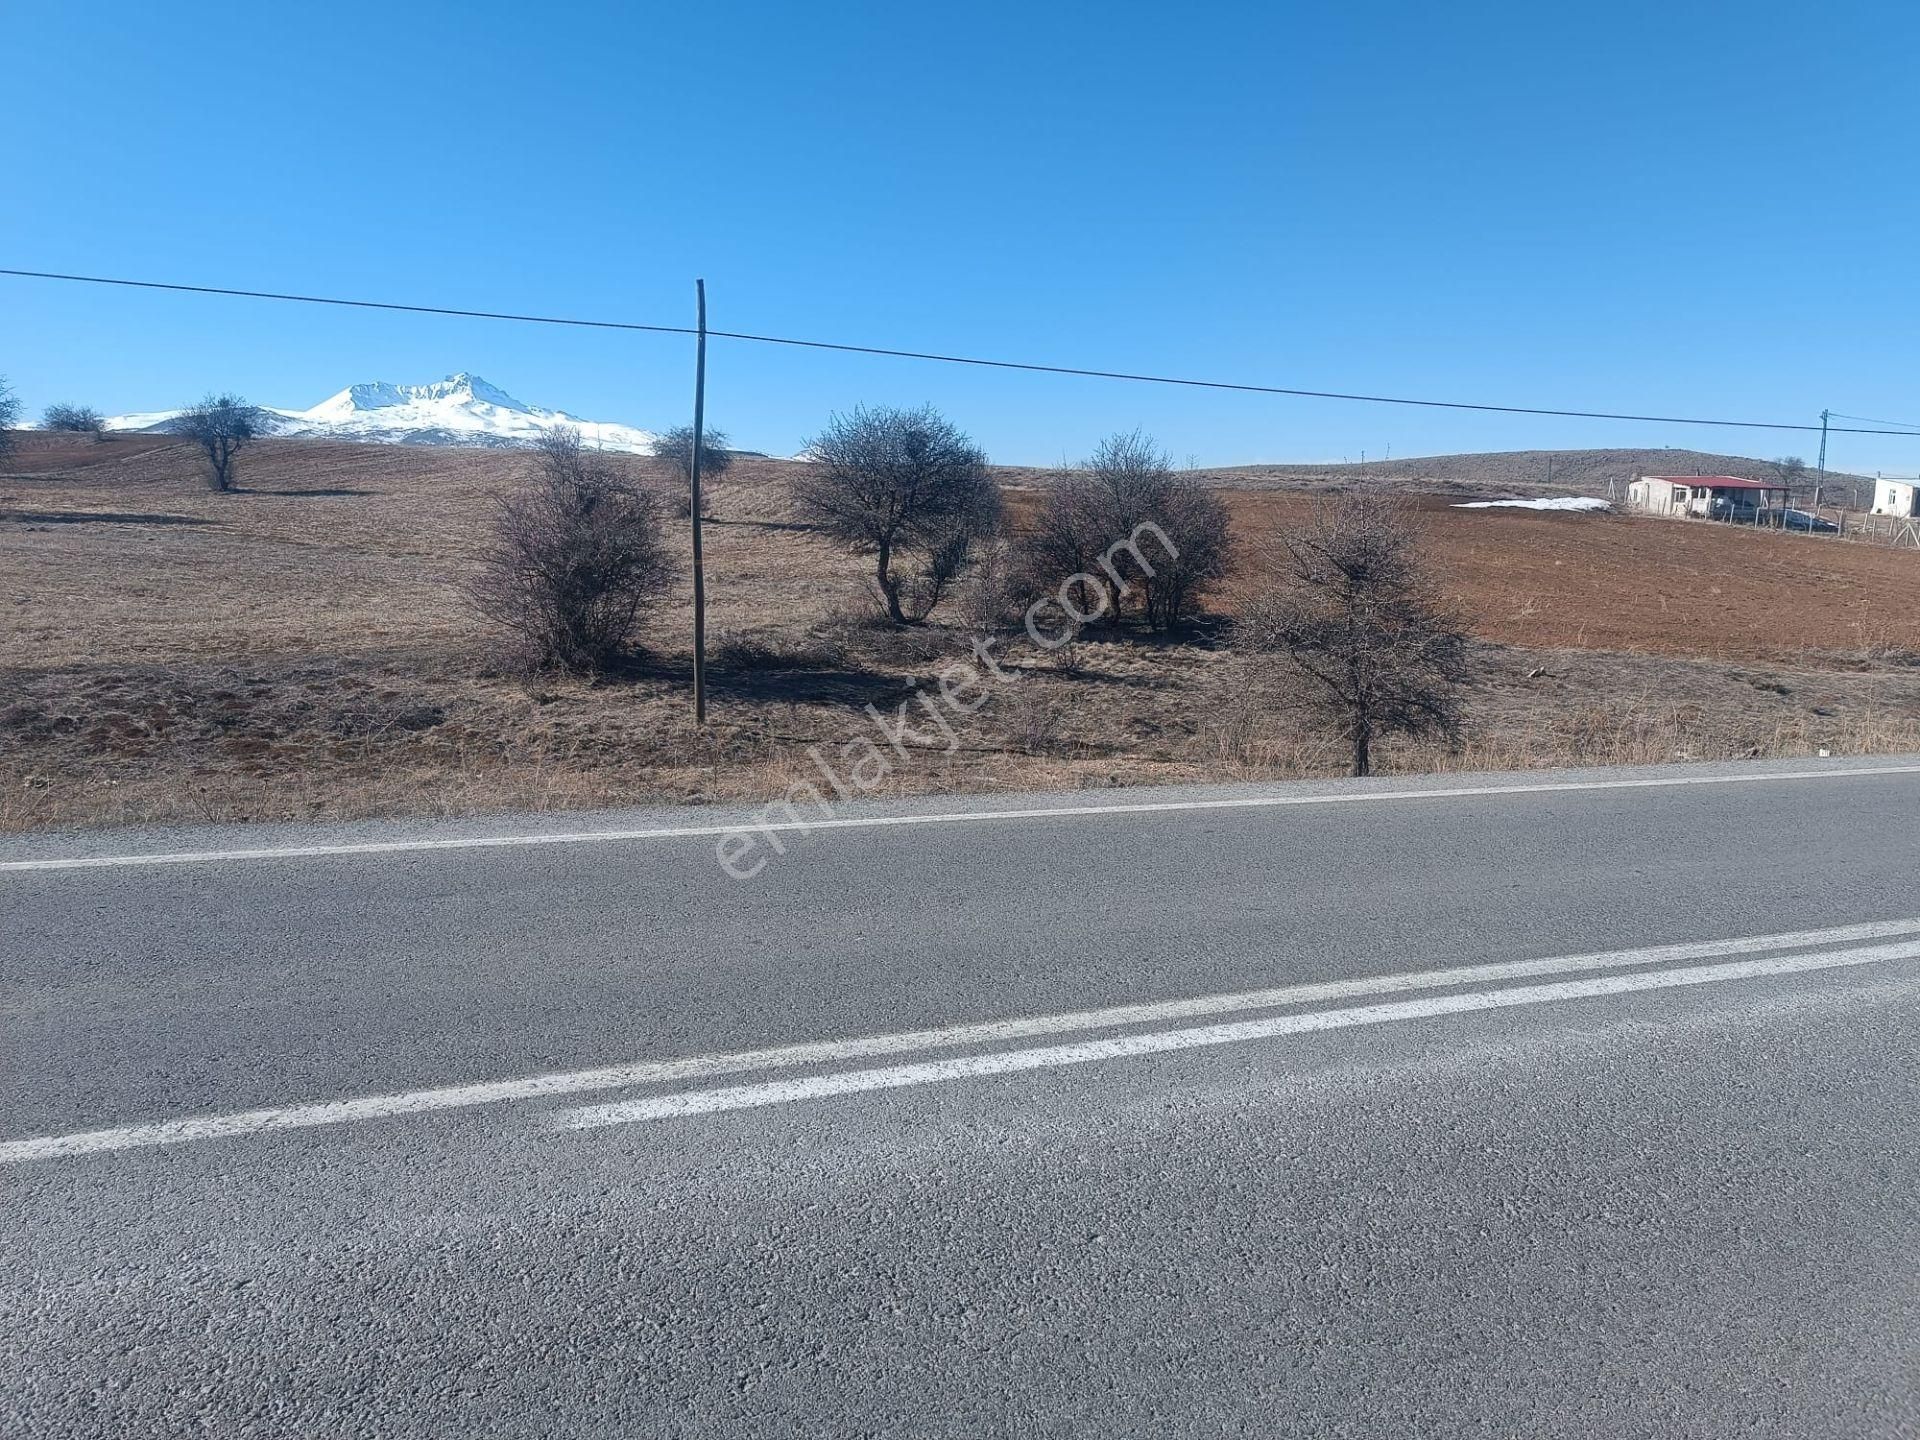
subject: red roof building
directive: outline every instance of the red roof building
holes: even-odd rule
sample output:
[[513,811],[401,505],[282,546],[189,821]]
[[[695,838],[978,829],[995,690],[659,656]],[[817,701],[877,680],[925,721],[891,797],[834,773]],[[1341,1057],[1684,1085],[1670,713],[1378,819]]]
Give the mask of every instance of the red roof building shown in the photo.
[[1784,485],[1731,476],[1646,476],[1641,479],[1662,481],[1695,489],[1722,490],[1787,490]]
[[1747,521],[1762,520],[1787,508],[1790,493],[1787,485],[1739,477],[1694,475],[1688,476],[1645,476],[1637,478],[1628,488],[1629,507],[1644,513]]

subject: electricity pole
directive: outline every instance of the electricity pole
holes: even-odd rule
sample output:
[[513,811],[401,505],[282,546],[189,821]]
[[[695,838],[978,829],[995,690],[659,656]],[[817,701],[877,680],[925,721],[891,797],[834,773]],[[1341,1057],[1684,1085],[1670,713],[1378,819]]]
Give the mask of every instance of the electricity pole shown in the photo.
[[694,620],[693,676],[696,725],[706,724],[705,648],[705,608],[700,477],[704,434],[704,397],[707,330],[704,279],[696,279],[697,327],[696,374],[693,425],[689,464]]

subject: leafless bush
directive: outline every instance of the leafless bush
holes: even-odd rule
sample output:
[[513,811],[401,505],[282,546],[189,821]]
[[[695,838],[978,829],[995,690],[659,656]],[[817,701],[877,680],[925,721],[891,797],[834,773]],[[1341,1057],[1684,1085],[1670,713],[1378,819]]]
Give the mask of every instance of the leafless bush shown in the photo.
[[928,548],[921,571],[901,577],[899,592],[900,609],[914,622],[924,622],[946,596],[968,561],[975,542],[975,537],[970,525],[957,525]]
[[1401,503],[1355,494],[1317,503],[1305,528],[1285,540],[1267,589],[1251,602],[1235,630],[1236,641],[1254,653],[1281,657],[1310,682],[1311,696],[1342,731],[1350,747],[1352,774],[1369,774],[1373,741],[1387,734],[1454,737],[1459,723],[1459,688],[1470,676],[1468,638],[1460,622],[1437,598],[1422,563],[1419,532],[1412,512]]
[[104,429],[104,419],[99,412],[89,407],[64,404],[53,404],[43,412],[42,423],[43,430],[100,435]]
[[241,450],[269,428],[269,422],[259,409],[233,393],[210,394],[197,404],[181,412],[170,424],[170,430],[196,442],[206,455],[209,467],[208,480],[213,489],[224,492],[233,489],[236,459]]
[[1044,497],[1036,524],[1021,543],[1026,566],[1045,594],[1065,585],[1063,603],[1080,614],[1119,624],[1131,611],[1152,630],[1169,631],[1195,615],[1208,587],[1228,574],[1231,558],[1228,515],[1224,503],[1189,476],[1173,470],[1170,458],[1139,431],[1110,437]]
[[13,447],[12,431],[19,421],[20,404],[4,377],[0,377],[0,456],[7,454]]
[[[894,624],[924,620],[943,599],[977,541],[997,529],[1001,511],[1000,495],[982,453],[965,435],[927,406],[917,410],[857,407],[846,415],[835,415],[808,447],[812,462],[797,468],[792,499],[800,516],[833,536],[875,552],[875,587]],[[917,557],[922,567],[919,576],[901,575],[895,562],[907,557]]]
[[1003,538],[993,537],[977,546],[973,565],[959,588],[957,598],[962,618],[967,625],[977,631],[999,631],[1017,628],[1032,597],[1013,544]]
[[672,574],[653,500],[619,473],[602,454],[582,449],[578,430],[561,426],[543,436],[529,483],[499,500],[490,544],[466,593],[473,608],[511,637],[509,661],[531,669],[556,668],[589,675],[603,672],[629,647],[642,607],[665,588]]
[[842,644],[852,643],[880,631],[891,631],[896,628],[883,603],[868,584],[863,582],[846,586],[828,606],[821,618],[811,628],[811,633]]
[[[679,513],[684,515],[690,512],[691,481],[694,429],[690,424],[671,428],[655,437],[651,450],[652,456],[667,463],[680,482]],[[731,468],[734,458],[726,432],[707,427],[701,447],[702,516],[711,513],[712,498],[707,486],[710,481],[717,480]]]
[[1207,590],[1231,571],[1230,519],[1225,504],[1210,491],[1176,476],[1176,483],[1163,502],[1157,522],[1172,542],[1172,553],[1158,564],[1157,573],[1140,581],[1142,614],[1150,630],[1167,633],[1195,617]]
[[1060,702],[1046,693],[1037,681],[1028,677],[1006,688],[1000,703],[1009,741],[1015,749],[1029,755],[1044,755],[1052,752],[1061,745],[1065,711]]

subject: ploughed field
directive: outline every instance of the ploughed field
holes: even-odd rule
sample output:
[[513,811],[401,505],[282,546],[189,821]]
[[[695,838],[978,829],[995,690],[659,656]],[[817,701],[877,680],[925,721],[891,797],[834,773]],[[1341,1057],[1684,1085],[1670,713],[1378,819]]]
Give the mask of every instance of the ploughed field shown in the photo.
[[[499,673],[459,594],[496,493],[525,471],[524,452],[267,440],[242,456],[239,493],[206,491],[192,450],[162,437],[24,437],[0,481],[0,828],[157,819],[454,812],[772,795],[809,770],[808,747],[840,745],[970,646],[958,609],[904,633],[876,626],[861,592],[869,561],[791,522],[783,493],[792,462],[742,458],[720,484],[707,534],[715,723],[699,733],[689,717],[690,595],[678,592],[657,609],[632,672],[604,684]],[[1422,499],[1436,572],[1485,645],[1486,677],[1473,689],[1467,735],[1457,748],[1389,741],[1378,760],[1400,770],[1920,748],[1920,554],[1816,537],[1617,516],[1451,508],[1472,477]],[[1337,773],[1342,752],[1283,677],[1250,671],[1215,623],[1179,643],[1093,639],[1056,656],[1007,638],[998,651],[1021,677],[964,722],[957,745],[928,750],[890,778],[896,790],[1009,789]],[[1244,472],[1222,472],[1242,569],[1212,604],[1223,619],[1256,578],[1278,535],[1313,502],[1307,489],[1247,488]],[[1016,526],[1045,474],[1007,471]],[[647,460],[621,460],[666,494],[670,484]]]

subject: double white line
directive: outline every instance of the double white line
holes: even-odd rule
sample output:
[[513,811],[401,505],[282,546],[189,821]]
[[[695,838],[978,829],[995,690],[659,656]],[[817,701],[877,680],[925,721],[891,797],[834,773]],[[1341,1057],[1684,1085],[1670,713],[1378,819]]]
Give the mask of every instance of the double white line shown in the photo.
[[[1357,1026],[1920,958],[1920,918],[1809,931],[1376,976],[729,1053],[714,1054],[174,1120],[142,1125],[0,1142],[0,1164],[269,1133],[582,1093],[677,1084],[723,1075],[830,1065],[851,1061],[1103,1030],[1128,1032],[1056,1044],[715,1088],[659,1094],[561,1110],[549,1118],[562,1129],[584,1129],[1154,1054]],[[1129,1030],[1169,1022],[1271,1009],[1289,1009],[1290,1014],[1175,1029]],[[1364,997],[1439,990],[1462,991],[1411,1000],[1302,1011],[1296,1008]],[[1531,986],[1505,982],[1601,971],[1629,971]],[[1726,964],[1669,968],[1685,961],[1763,955]]]
[[[1404,1020],[1412,1020],[1559,1001],[1866,964],[1920,958],[1920,939],[1900,943],[1533,985],[1301,1013],[1167,1031],[1128,1034],[1064,1044],[756,1084],[632,1099],[563,1111],[558,1123],[575,1129],[671,1118],[973,1077],[999,1075]],[[1144,1019],[1305,1003],[1343,995],[1423,989],[1549,973],[1661,963],[1646,957],[1687,958],[1814,942],[1808,933],[1662,949],[1463,968],[1173,1002],[1166,1006],[1124,1007]],[[1920,921],[1825,932],[1825,941],[1920,931]],[[1090,1021],[1119,1010],[1074,1017]]]

